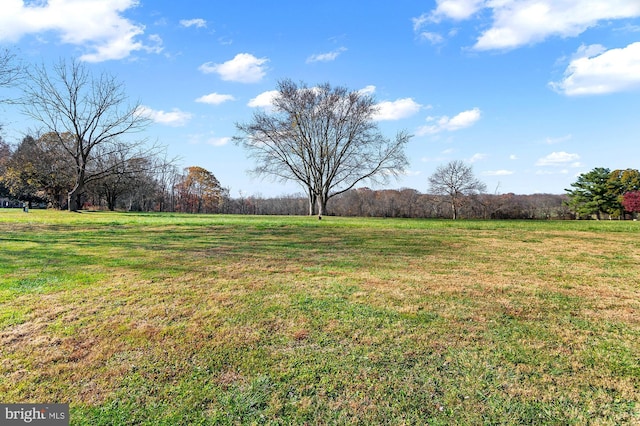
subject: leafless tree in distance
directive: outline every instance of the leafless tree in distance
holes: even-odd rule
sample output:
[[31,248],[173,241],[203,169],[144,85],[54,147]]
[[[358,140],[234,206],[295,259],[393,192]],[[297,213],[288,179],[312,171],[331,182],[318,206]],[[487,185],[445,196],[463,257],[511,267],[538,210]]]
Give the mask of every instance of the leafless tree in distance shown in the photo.
[[475,177],[473,173],[472,167],[459,160],[455,160],[443,165],[439,166],[433,174],[429,178],[429,191],[431,194],[447,196],[449,200],[452,210],[452,215],[454,220],[458,218],[459,209],[466,197],[477,194],[482,193],[486,191],[486,185]]

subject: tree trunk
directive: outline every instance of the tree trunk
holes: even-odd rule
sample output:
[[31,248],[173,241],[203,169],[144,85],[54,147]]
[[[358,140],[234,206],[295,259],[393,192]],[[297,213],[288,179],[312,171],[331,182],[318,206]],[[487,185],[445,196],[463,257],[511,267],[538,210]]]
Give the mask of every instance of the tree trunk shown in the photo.
[[324,214],[326,214],[327,209],[327,205],[328,199],[324,196],[322,196],[318,198],[318,218],[321,219]]
[[309,204],[309,216],[311,216],[315,215],[315,209],[317,201],[317,197],[313,192],[312,190],[309,190],[308,196]]
[[71,212],[77,212],[81,207],[81,197],[84,188],[80,185],[76,185],[68,194],[68,210]]

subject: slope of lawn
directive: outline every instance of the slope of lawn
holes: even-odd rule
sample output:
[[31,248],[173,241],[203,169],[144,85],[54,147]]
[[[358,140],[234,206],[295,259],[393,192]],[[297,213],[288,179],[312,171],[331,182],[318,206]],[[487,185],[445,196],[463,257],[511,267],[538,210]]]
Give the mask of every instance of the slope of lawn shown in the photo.
[[444,221],[337,218],[216,216],[116,213],[82,213],[0,210],[0,402],[71,403],[71,425],[147,424],[154,425],[233,424],[640,424],[640,222],[538,222]]

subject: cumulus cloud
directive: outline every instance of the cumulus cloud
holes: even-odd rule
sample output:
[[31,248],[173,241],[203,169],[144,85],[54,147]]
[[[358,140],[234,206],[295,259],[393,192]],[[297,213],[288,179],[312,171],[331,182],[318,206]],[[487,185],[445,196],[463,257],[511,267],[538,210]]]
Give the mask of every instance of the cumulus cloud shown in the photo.
[[535,164],[537,166],[565,166],[571,162],[574,167],[579,165],[578,160],[580,159],[580,155],[573,153],[569,153],[562,151],[560,152],[553,152],[548,155],[537,160]]
[[444,18],[448,18],[456,20],[464,20],[469,18],[480,10],[483,6],[484,0],[437,0],[437,5],[435,10],[430,14],[428,19],[432,21],[437,22]]
[[631,18],[640,16],[640,2],[624,0],[592,0],[588,2],[565,0],[549,0],[527,1],[508,0],[494,3],[492,9],[494,19],[493,26],[478,38],[475,48],[479,50],[506,49],[539,42],[551,36],[574,37],[604,20]]
[[272,106],[274,98],[278,96],[279,92],[277,90],[268,91],[264,92],[253,98],[249,101],[247,105],[254,108],[258,107],[265,108],[269,108]]
[[477,0],[438,0],[435,9],[412,20],[415,33],[428,32],[423,28],[448,20],[458,21],[470,19],[476,16],[491,16],[492,21],[488,29],[478,35],[474,50],[500,50],[511,49],[540,42],[552,36],[563,37],[574,37],[604,21],[633,18],[640,16],[640,2],[627,0],[591,0],[587,2],[575,0],[495,0],[491,1]]
[[325,53],[315,54],[312,55],[307,58],[306,63],[321,62],[327,62],[334,61],[339,55],[347,50],[345,47],[341,47],[333,51]]
[[191,113],[180,111],[178,108],[168,112],[161,110],[155,110],[146,106],[141,106],[138,110],[139,114],[150,119],[156,123],[176,127],[184,126],[192,117]]
[[481,118],[481,111],[478,107],[461,112],[453,117],[444,116],[438,117],[428,117],[427,122],[434,123],[421,127],[417,130],[416,134],[420,136],[428,134],[434,134],[446,131],[455,131],[472,126],[474,124]]
[[223,81],[231,81],[245,83],[255,83],[260,81],[266,74],[265,65],[268,60],[267,58],[259,58],[247,53],[239,53],[232,60],[219,64],[215,64],[208,62],[200,66],[199,70],[206,74],[211,73],[217,73]]
[[196,18],[194,19],[184,20],[180,20],[180,24],[184,27],[190,27],[194,26],[197,28],[206,28],[207,24],[206,20],[200,18]]
[[122,13],[138,5],[138,0],[113,0],[106,2],[102,0],[60,0],[44,2],[30,2],[26,4],[21,0],[3,0],[0,18],[0,41],[16,42],[26,35],[36,35],[47,32],[51,32],[57,35],[61,43],[79,46],[86,52],[79,57],[81,61],[94,62],[122,59],[137,51],[144,51],[158,54],[162,49],[162,41],[158,35],[152,35],[142,42],[141,37],[144,33],[145,27],[123,17]]
[[606,94],[640,88],[640,42],[635,42],[623,48],[605,50],[601,45],[587,46],[582,46],[574,56],[565,72],[562,80],[558,82],[551,82],[550,87],[558,92],[568,96]]
[[385,101],[377,104],[378,110],[372,119],[381,121],[386,120],[398,120],[412,116],[420,110],[422,106],[411,98],[405,98],[403,99],[399,99],[395,101]]
[[227,94],[219,94],[214,92],[210,94],[206,95],[200,97],[195,100],[196,102],[210,104],[214,105],[218,105],[228,101],[232,101],[235,100],[234,96]]

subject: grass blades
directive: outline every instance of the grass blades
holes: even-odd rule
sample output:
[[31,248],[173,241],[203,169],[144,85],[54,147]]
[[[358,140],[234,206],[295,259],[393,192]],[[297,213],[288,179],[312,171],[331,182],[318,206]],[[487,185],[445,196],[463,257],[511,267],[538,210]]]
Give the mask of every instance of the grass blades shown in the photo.
[[70,402],[72,425],[147,424],[611,424],[640,423],[640,225],[636,222],[523,222],[399,220],[382,219],[181,215],[169,214],[88,213],[0,210],[0,393],[7,402]]

